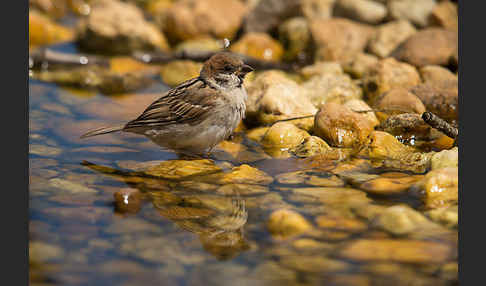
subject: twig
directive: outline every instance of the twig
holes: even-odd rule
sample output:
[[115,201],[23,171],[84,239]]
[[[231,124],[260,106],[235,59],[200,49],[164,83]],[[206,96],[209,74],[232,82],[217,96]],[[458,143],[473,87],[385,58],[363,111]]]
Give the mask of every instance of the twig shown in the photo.
[[[177,52],[172,53],[162,52],[157,52],[151,53],[138,51],[133,53],[132,56],[134,59],[150,64],[161,64],[176,60],[191,60],[201,62],[205,61],[217,52],[213,51],[192,51],[184,50]],[[294,71],[298,69],[297,65],[285,63],[260,60],[255,58],[240,54],[238,54],[245,63],[251,66],[256,69],[262,70],[273,69],[277,69],[287,71]]]
[[427,111],[422,114],[422,119],[428,124],[432,127],[440,131],[449,137],[453,139],[456,139],[458,135],[458,129],[453,126],[433,113]]
[[66,53],[54,51],[46,48],[42,48],[33,52],[29,54],[29,69],[33,69],[37,70],[42,69],[44,70],[49,69],[51,70],[57,68],[75,67],[91,65],[96,65],[105,67],[109,67],[109,60],[105,58],[97,56],[77,54]]

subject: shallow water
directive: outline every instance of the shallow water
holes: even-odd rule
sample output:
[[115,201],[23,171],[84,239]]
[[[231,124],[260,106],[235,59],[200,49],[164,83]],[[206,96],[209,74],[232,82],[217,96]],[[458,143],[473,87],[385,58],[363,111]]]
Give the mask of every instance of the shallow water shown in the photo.
[[[136,93],[120,96],[107,96],[95,91],[85,91],[56,86],[30,79],[29,84],[29,100],[30,130],[29,134],[30,190],[30,278],[32,285],[139,285],[455,285],[457,281],[457,229],[439,227],[398,236],[379,227],[375,220],[365,218],[372,207],[406,204],[422,212],[421,201],[412,195],[384,196],[371,195],[359,190],[360,185],[345,178],[334,178],[329,170],[349,163],[363,177],[375,178],[389,170],[374,169],[358,159],[338,163],[331,161],[319,162],[294,158],[276,159],[264,154],[259,144],[247,138],[243,132],[236,135],[232,142],[242,143],[246,148],[244,156],[232,156],[219,149],[211,158],[225,172],[244,163],[263,171],[273,178],[272,184],[244,184],[239,188],[227,187],[211,173],[172,180],[159,178],[131,170],[136,162],[165,161],[178,159],[173,152],[162,150],[145,138],[128,134],[116,134],[81,140],[78,136],[90,129],[131,119],[168,88],[160,82]],[[266,224],[271,212],[283,208],[291,209],[304,216],[311,225],[311,229],[299,235],[283,239],[271,235]],[[364,240],[387,243],[391,241],[404,242],[389,247],[398,247],[384,256],[363,257],[344,251],[352,244]],[[128,188],[142,193],[140,205],[126,212],[116,206],[114,194]],[[294,176],[283,174],[299,170],[306,171]],[[399,248],[419,249],[402,254]],[[404,171],[403,176],[412,176]]]

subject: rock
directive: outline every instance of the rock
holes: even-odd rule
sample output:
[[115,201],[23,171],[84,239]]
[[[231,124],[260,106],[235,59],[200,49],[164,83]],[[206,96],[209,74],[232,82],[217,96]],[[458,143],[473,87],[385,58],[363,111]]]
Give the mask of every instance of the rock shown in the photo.
[[431,157],[435,152],[424,153],[416,152],[414,148],[405,145],[401,143],[392,135],[388,133],[380,131],[374,131],[370,133],[367,149],[367,153],[375,167],[387,167],[392,169],[405,170],[411,171],[417,173],[422,173],[430,168]]
[[458,167],[448,167],[430,171],[422,180],[415,185],[415,187],[423,200],[426,207],[430,209],[439,208],[453,204],[457,204],[458,198]]
[[169,47],[167,41],[162,33],[158,30],[156,26],[144,19],[143,12],[137,7],[131,4],[112,0],[99,1],[91,5],[91,13],[85,18],[80,20],[78,27],[78,42],[81,47],[89,51],[118,54],[128,54],[137,50],[168,51]]
[[393,115],[388,117],[378,126],[374,129],[380,131],[384,131],[391,134],[397,138],[400,142],[405,143],[409,143],[412,145],[414,145],[415,140],[431,140],[439,135],[428,124],[424,122],[420,114],[412,113],[403,113],[401,114]]
[[453,73],[446,68],[440,66],[434,65],[429,65],[418,69],[425,84],[427,84],[438,87],[458,85],[458,77]]
[[335,61],[340,61],[340,62],[348,60],[358,53],[363,52],[368,42],[374,31],[371,27],[342,18],[333,18],[328,20],[314,20],[310,22],[311,33],[317,49],[316,54],[316,60]]
[[364,115],[367,119],[367,120],[371,122],[371,123],[374,127],[378,125],[380,123],[377,118],[375,114],[375,112],[371,111],[372,109],[367,103],[360,99],[353,99],[346,101],[343,105],[351,109],[351,110],[356,112],[361,111],[368,111],[360,114]]
[[458,36],[457,32],[452,31],[440,28],[427,28],[416,33],[411,36],[391,53],[391,56],[397,59],[397,60],[406,62],[418,67],[422,67],[428,65],[448,65],[458,48]]
[[389,0],[387,3],[389,14],[392,19],[402,19],[407,20],[420,27],[425,27],[428,23],[428,18],[431,13],[436,5],[436,0]]
[[[269,124],[279,120],[315,114],[317,110],[306,96],[301,88],[296,82],[286,77],[284,73],[272,70],[261,73],[246,87],[248,95],[245,123],[262,124]],[[308,130],[313,125],[313,118],[308,118],[291,122]]]
[[29,260],[41,263],[45,263],[54,261],[59,260],[63,258],[65,254],[63,249],[55,245],[35,241],[29,243]]
[[156,166],[150,167],[145,171],[146,174],[167,179],[173,179],[178,180],[183,179],[187,177],[204,175],[214,173],[220,172],[223,170],[217,166],[211,161],[207,159],[200,159],[198,160],[175,160],[165,161]]
[[34,73],[32,78],[47,82],[52,82],[64,86],[71,86],[77,88],[97,90],[105,94],[117,94],[131,92],[148,86],[154,82],[152,78],[155,73],[153,70],[119,73],[121,72],[114,71],[98,66],[84,66],[70,69],[58,70],[47,70]]
[[316,136],[309,136],[311,137],[306,137],[302,142],[302,143],[294,147],[292,151],[292,153],[298,157],[304,158],[313,156],[325,153],[326,151],[330,151],[332,148],[322,139]]
[[185,0],[181,1],[177,1],[168,8],[163,11],[161,26],[169,39],[171,43],[175,43],[203,36],[209,36],[220,39],[227,38],[233,38],[241,24],[246,11],[244,4],[240,1],[236,0]]
[[362,191],[356,189],[341,187],[310,187],[306,188],[292,188],[291,191],[296,196],[291,196],[292,199],[297,202],[303,202],[304,199],[311,199],[315,202],[321,202],[329,207],[334,206],[339,206],[349,208],[359,205],[369,203],[370,199],[368,199],[366,193]]
[[387,58],[381,60],[375,65],[370,68],[363,76],[364,91],[369,103],[373,104],[375,99],[382,94],[392,89],[401,87],[404,88],[412,87],[421,83],[420,75],[414,67],[406,63],[399,62],[392,58]]
[[97,190],[85,186],[68,180],[57,178],[53,178],[49,180],[49,184],[51,187],[59,189],[70,193],[71,194],[93,194],[97,193]]
[[427,264],[430,263],[443,263],[452,257],[452,251],[449,246],[439,243],[426,241],[410,240],[402,240],[380,239],[373,240],[365,239],[358,239],[345,246],[340,252],[340,256],[349,259],[357,261],[391,261],[405,263]]
[[379,60],[376,56],[370,54],[362,53],[357,53],[354,57],[347,61],[343,63],[343,68],[345,72],[349,74],[354,78],[362,78],[365,73],[372,67],[377,64]]
[[300,251],[323,251],[332,250],[333,248],[332,244],[317,241],[313,239],[305,238],[301,238],[296,240],[292,243],[292,244],[294,248],[298,249]]
[[446,280],[451,281],[451,283],[458,283],[459,269],[458,263],[456,262],[449,262],[451,263],[444,264],[440,269],[439,273],[440,277]]
[[421,232],[429,231],[434,228],[437,228],[438,226],[431,222],[425,216],[413,209],[406,205],[395,205],[397,206],[388,207],[377,217],[376,222],[377,226],[393,234],[398,236]]
[[174,52],[184,52],[182,51],[188,52],[195,51],[193,52],[203,51],[207,51],[216,52],[222,49],[223,45],[222,41],[214,39],[208,36],[204,36],[184,41],[178,44],[174,48]]
[[307,20],[303,17],[294,17],[283,22],[279,27],[278,31],[279,37],[279,41],[282,43],[285,50],[284,54],[283,59],[290,62],[294,61],[307,62],[313,58],[313,51],[312,42],[309,25]]
[[384,178],[382,177],[370,180],[363,183],[359,186],[359,188],[369,193],[379,195],[394,195],[406,193],[406,192],[411,186],[422,178],[422,176],[405,176],[407,177],[395,178]]
[[440,208],[428,211],[426,214],[431,220],[446,226],[450,228],[454,228],[458,227],[458,206],[456,205],[444,208]]
[[331,75],[338,76],[343,74],[343,69],[340,63],[336,62],[315,62],[317,63],[303,67],[299,72],[303,79],[307,81],[308,80],[316,76]]
[[212,175],[208,175],[202,178],[202,180],[208,182],[222,185],[229,184],[247,184],[264,185],[268,185],[273,182],[273,178],[264,172],[256,168],[250,166],[246,164],[243,164],[239,166],[232,168],[230,172],[226,173],[216,173]]
[[315,273],[346,271],[349,267],[349,264],[345,262],[341,261],[320,256],[309,256],[293,255],[289,255],[281,258],[279,263],[284,267],[293,269],[302,273]]
[[340,217],[336,217],[325,215],[321,215],[316,218],[316,222],[319,227],[332,229],[340,231],[346,231],[355,233],[364,232],[368,228],[367,224],[360,220],[352,218]]
[[376,24],[380,22],[384,19],[387,14],[387,8],[382,4],[378,2],[369,0],[338,0],[334,6],[333,15],[334,17],[338,17],[349,18],[358,21],[371,24]]
[[202,68],[203,64],[201,63],[188,60],[176,60],[163,65],[160,70],[160,75],[164,83],[172,87],[176,86],[180,84],[185,81],[195,77],[198,77]]
[[282,152],[287,151],[301,144],[305,138],[310,137],[310,135],[305,131],[288,122],[279,122],[272,125],[267,131],[262,139],[261,143],[266,152],[272,155],[278,155]]
[[322,138],[332,146],[337,147],[357,147],[364,143],[367,137],[373,130],[373,122],[369,121],[365,115],[354,112],[348,107],[334,103],[327,103],[322,105],[315,117],[314,131],[316,135]]
[[321,106],[327,102],[334,101],[341,103],[351,99],[358,99],[362,97],[361,89],[352,81],[349,75],[344,74],[340,75],[330,74],[322,74],[324,75],[315,76],[301,85],[304,93],[309,98],[313,105],[319,108]]
[[450,1],[442,1],[437,4],[431,13],[429,17],[429,24],[432,26],[438,26],[454,31],[458,32],[458,9],[457,4]]
[[267,227],[273,237],[280,238],[284,239],[289,237],[301,234],[311,229],[312,229],[312,225],[301,215],[294,211],[286,209],[281,209],[273,212],[270,215],[267,223]]
[[275,177],[278,183],[286,185],[305,185],[325,187],[340,187],[345,185],[344,181],[343,181],[336,176],[330,173],[310,170],[304,171],[298,171],[287,173],[280,174]]
[[291,17],[298,16],[300,12],[300,1],[288,0],[260,0],[256,6],[248,13],[244,25],[244,30],[246,33],[251,32],[268,32],[274,29],[282,22],[286,19]]
[[260,142],[266,133],[269,128],[270,127],[258,127],[250,130],[246,133],[246,136],[251,140],[258,142]]
[[458,167],[458,149],[459,148],[455,147],[449,150],[444,150],[433,155],[431,159],[431,169],[434,170],[450,167]]
[[45,16],[38,12],[34,10],[29,10],[29,49],[37,46],[48,45],[59,43],[72,41],[75,37],[75,33],[70,29],[57,24]]
[[302,14],[309,20],[319,20],[319,19],[323,20],[331,18],[335,4],[336,0],[301,0],[301,6]]
[[29,11],[34,11],[35,9],[39,10],[50,17],[54,19],[59,19],[63,17],[66,13],[68,7],[67,6],[67,1],[49,0],[29,0]]
[[403,113],[412,113],[421,114],[427,110],[421,100],[415,95],[404,88],[398,87],[399,88],[394,88],[384,93],[377,97],[374,102],[373,107],[378,110],[376,113],[381,122],[385,120],[391,115],[395,115]]
[[264,186],[257,185],[243,184],[229,184],[222,186],[216,190],[216,193],[224,195],[238,195],[247,196],[264,194],[269,192],[269,191],[268,187]]
[[398,21],[389,22],[378,27],[376,32],[371,38],[368,47],[369,51],[374,54],[381,58],[385,58],[389,56],[397,47],[411,36],[417,32],[416,28],[412,24],[406,20],[396,20]]
[[114,194],[115,204],[116,210],[121,213],[137,213],[141,209],[142,197],[141,193],[138,189],[128,188],[124,188]]
[[409,91],[417,96],[422,102],[428,111],[433,113],[443,119],[451,123],[452,122],[458,120],[458,114],[459,110],[458,101],[458,89],[457,85],[450,87],[442,87],[433,86],[429,84],[421,84],[410,88]]
[[283,52],[283,48],[279,42],[275,40],[267,34],[253,32],[244,34],[239,40],[230,46],[230,50],[233,52],[249,56],[258,59],[269,61],[273,61],[277,62],[282,58]]

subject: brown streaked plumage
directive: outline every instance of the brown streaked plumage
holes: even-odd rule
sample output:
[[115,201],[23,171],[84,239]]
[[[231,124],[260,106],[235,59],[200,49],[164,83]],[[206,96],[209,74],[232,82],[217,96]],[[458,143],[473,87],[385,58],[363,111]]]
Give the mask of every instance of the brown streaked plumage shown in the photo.
[[246,91],[242,85],[245,75],[254,69],[243,63],[239,57],[228,52],[220,52],[211,57],[204,65],[198,77],[189,80],[168,91],[152,104],[137,118],[123,125],[102,128],[91,131],[81,136],[83,138],[120,131],[136,133],[146,136],[159,145],[182,153],[197,154],[203,154],[210,151],[213,147],[230,135],[244,116],[245,110]]

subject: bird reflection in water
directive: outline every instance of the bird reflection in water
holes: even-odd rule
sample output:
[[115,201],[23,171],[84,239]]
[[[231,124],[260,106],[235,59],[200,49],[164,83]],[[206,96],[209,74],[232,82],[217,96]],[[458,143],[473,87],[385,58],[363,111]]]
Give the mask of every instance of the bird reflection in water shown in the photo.
[[[196,181],[171,181],[159,179],[141,177],[139,173],[126,172],[107,167],[84,162],[82,163],[89,168],[124,181],[131,189],[121,189],[115,196],[115,209],[118,213],[131,214],[138,213],[141,209],[141,202],[151,202],[160,215],[170,220],[183,229],[198,235],[204,249],[220,260],[231,259],[250,247],[244,236],[243,228],[247,221],[248,215],[244,199],[239,194],[237,188],[224,188],[224,192],[216,192],[217,185],[204,191],[197,187],[201,185]],[[201,183],[207,187],[212,185]]]

